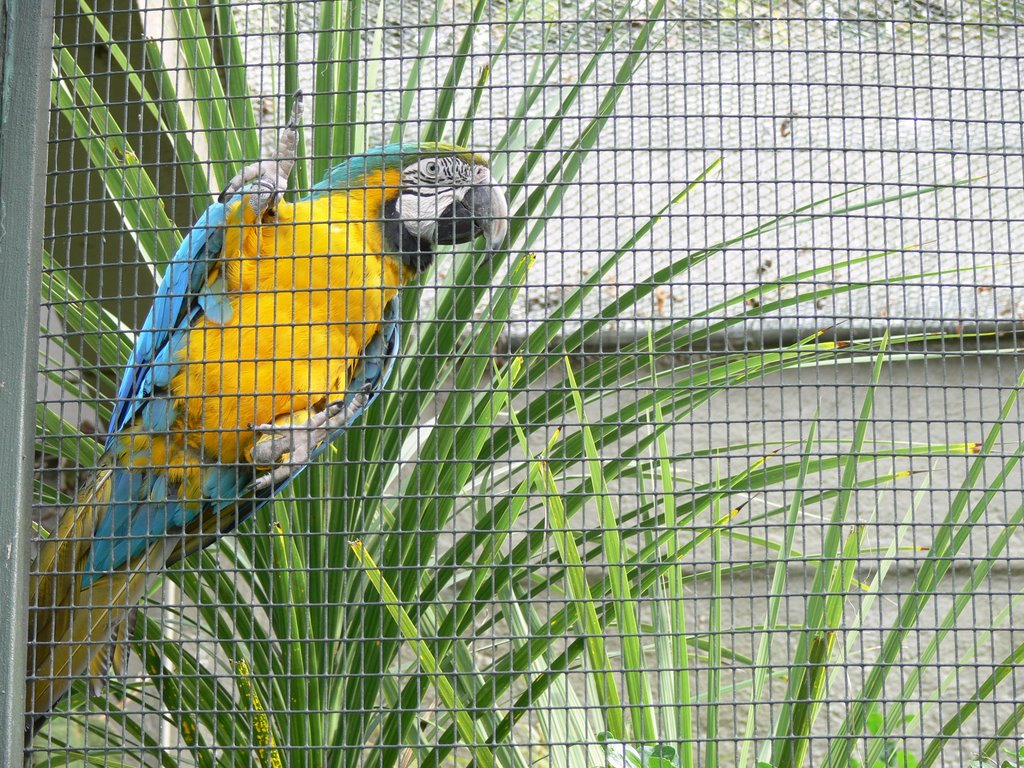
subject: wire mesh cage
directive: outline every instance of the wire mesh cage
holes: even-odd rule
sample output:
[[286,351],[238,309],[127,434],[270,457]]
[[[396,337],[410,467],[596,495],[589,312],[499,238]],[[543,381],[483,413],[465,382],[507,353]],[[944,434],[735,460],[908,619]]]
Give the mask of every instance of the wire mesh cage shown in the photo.
[[25,719],[28,765],[573,767],[1024,766],[1020,617],[1022,503],[1018,331],[1024,308],[1014,244],[1024,238],[1020,4],[990,0],[956,3],[466,0],[259,2],[252,0],[60,0],[53,41]]

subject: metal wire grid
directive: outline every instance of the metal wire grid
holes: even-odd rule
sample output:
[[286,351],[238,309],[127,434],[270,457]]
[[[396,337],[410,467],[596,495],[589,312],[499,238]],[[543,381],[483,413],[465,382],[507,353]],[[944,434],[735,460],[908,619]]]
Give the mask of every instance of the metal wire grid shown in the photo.
[[[34,764],[73,764],[83,756],[129,764],[315,765],[388,762],[486,762],[481,746],[505,763],[621,762],[628,747],[682,765],[688,753],[703,765],[785,755],[777,725],[800,699],[788,687],[802,669],[826,686],[802,764],[825,766],[829,751],[852,736],[861,763],[873,748],[957,767],[1016,744],[1018,614],[1019,409],[1012,407],[984,465],[974,462],[1020,371],[1013,334],[1021,311],[1013,245],[1021,229],[1020,11],[1015,4],[700,4],[671,5],[652,31],[649,49],[557,208],[532,210],[511,250],[536,256],[506,325],[475,316],[451,348],[422,339],[469,253],[440,257],[401,328],[418,357],[402,364],[379,408],[392,410],[432,389],[439,399],[409,414],[371,410],[289,504],[255,516],[236,537],[185,561],[145,602],[127,675],[90,700],[81,686],[34,741]],[[84,305],[67,284],[77,280],[125,330],[139,328],[155,292],[154,278],[125,222],[130,199],[112,200],[102,176],[117,167],[94,155],[57,103],[52,113],[39,405],[63,421],[44,423],[39,439],[38,517],[49,531],[95,468],[98,452],[85,441],[104,432],[104,402],[119,374],[98,357],[114,338],[66,321]],[[468,143],[482,152],[500,145],[538,64],[555,72],[530,109],[533,126],[496,158],[510,181],[548,127],[554,136],[513,196],[513,212],[540,189],[597,116],[652,8],[529,4],[487,6],[455,96],[458,111],[476,108]],[[170,56],[185,28],[170,7],[63,4],[57,15],[55,55],[70,54],[122,131],[91,133],[123,154],[123,176],[145,169],[169,221],[184,231],[208,201],[184,182],[188,169],[139,100],[116,47],[158,94],[160,53],[191,129],[204,122],[201,98],[184,90],[199,67]],[[577,380],[604,363],[607,383],[587,398],[585,423],[624,430],[623,442],[600,445],[600,461],[567,462],[549,488],[522,488],[526,450],[514,441],[463,485],[449,517],[438,485],[461,465],[432,455],[434,438],[479,423],[507,436],[509,413],[544,416],[527,405],[551,392],[571,402],[563,345],[619,301],[626,308],[568,352]],[[386,140],[408,95],[407,137],[429,125],[473,8],[402,3],[362,9],[363,42],[350,51],[377,66],[379,82],[353,84],[378,114],[355,114],[370,147]],[[218,47],[219,76],[245,78],[265,129],[282,123],[286,46],[295,42],[300,84],[315,93],[318,5],[236,2],[199,8],[207,27],[223,33],[227,13],[241,34],[244,67],[228,68]],[[453,424],[444,406],[465,391],[458,372],[482,358],[496,364],[474,388],[500,387],[531,336],[651,216],[720,157],[718,165],[608,272],[534,360],[554,360],[496,415],[469,409]],[[966,499],[984,503],[922,613],[914,618],[866,723],[852,735],[842,729],[897,623],[916,598],[962,484],[977,468],[980,480]],[[582,603],[566,576],[565,529],[583,553],[614,686],[629,703],[629,641],[639,639],[657,738],[628,717],[620,730],[583,638],[596,636],[571,618]],[[644,580],[663,561],[670,525],[653,511],[661,459],[673,473],[676,504],[708,504],[678,528],[681,595],[669,600],[664,579]],[[641,448],[625,427],[629,404],[667,390],[716,396],[662,419],[671,429]],[[610,590],[603,503],[617,510],[624,548],[641,566],[626,572],[640,626],[622,625],[630,600]],[[816,598],[833,590],[813,581],[834,536],[844,543],[833,562],[852,569],[828,609],[840,612],[833,631],[803,631]],[[418,583],[404,628],[352,544],[379,560],[393,551],[416,551],[420,567],[382,571],[398,594]],[[584,420],[569,406],[557,418],[523,422],[534,457],[582,432]],[[819,364],[775,370],[777,350],[820,331],[845,347]],[[288,607],[342,621],[318,638],[276,624]],[[622,298],[681,257],[726,242],[631,304]],[[365,465],[391,424],[407,431],[389,467]],[[522,496],[527,504],[508,538],[486,513]],[[856,475],[844,475],[866,397],[874,400]],[[319,653],[323,691],[337,685],[350,698],[289,698],[317,683],[308,666]],[[593,499],[561,526],[551,514],[559,494]],[[507,667],[541,642],[550,648],[503,688]],[[897,339],[872,390],[872,364],[885,330]],[[461,731],[457,714],[483,724],[480,707],[496,712],[497,731]],[[188,708],[213,678],[224,687],[205,713]],[[802,642],[819,643],[819,666],[793,664]],[[447,649],[441,669],[456,698],[447,700],[428,658]],[[419,383],[408,371],[429,359],[445,376]],[[682,642],[689,671],[666,663],[670,640]],[[313,561],[340,540],[347,555],[319,570]],[[482,292],[477,314],[511,277],[499,272]],[[811,428],[813,470],[800,485],[797,474]],[[645,365],[648,334],[659,339],[655,377]],[[586,473],[628,464],[597,489]],[[725,363],[759,372],[715,380]],[[475,351],[471,341],[494,332],[495,352]],[[830,217],[800,207],[832,196]],[[558,123],[559,106],[583,79],[578,98]],[[312,124],[325,116],[306,111],[307,153],[313,152]],[[190,131],[181,134],[213,146],[227,137]],[[419,506],[418,526],[402,528],[402,511]],[[321,591],[295,595],[297,573]],[[686,706],[667,688],[687,678]],[[327,531],[311,518],[332,501]],[[770,610],[778,611],[767,647],[761,644]],[[378,649],[410,630],[392,656]],[[295,12],[295,35],[281,35],[289,10]],[[658,421],[650,410],[639,417],[653,436]],[[389,483],[371,484],[374,469],[392,473]],[[418,49],[426,28],[434,28],[434,45]],[[789,546],[787,568],[775,571],[779,551]],[[58,67],[54,84],[77,85]],[[279,647],[308,650],[273,660]],[[672,730],[682,712],[693,731]],[[771,673],[751,695],[759,670]],[[418,63],[419,85],[405,90]],[[111,34],[98,40],[97,18]]]

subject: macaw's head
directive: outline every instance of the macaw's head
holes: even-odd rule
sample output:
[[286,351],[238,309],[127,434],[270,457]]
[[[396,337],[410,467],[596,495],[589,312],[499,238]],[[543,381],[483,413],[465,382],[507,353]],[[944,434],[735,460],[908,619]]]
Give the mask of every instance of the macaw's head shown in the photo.
[[493,253],[503,242],[508,230],[508,208],[504,188],[494,181],[485,158],[462,148],[443,144],[407,144],[387,145],[352,158],[334,167],[313,191],[366,188],[376,183],[386,185],[383,209],[383,232],[386,246],[402,258],[407,265],[418,272],[431,265],[434,246],[467,243],[482,235],[489,251]]

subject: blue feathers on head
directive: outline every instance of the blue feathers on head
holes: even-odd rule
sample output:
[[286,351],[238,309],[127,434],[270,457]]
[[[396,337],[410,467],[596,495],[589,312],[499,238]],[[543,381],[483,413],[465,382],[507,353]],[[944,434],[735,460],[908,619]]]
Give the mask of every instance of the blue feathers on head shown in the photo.
[[331,191],[349,189],[360,186],[364,178],[369,174],[389,168],[401,169],[428,156],[446,155],[453,154],[462,156],[469,162],[486,165],[486,159],[462,147],[444,143],[407,143],[394,143],[371,149],[362,154],[351,157],[333,166],[320,182],[313,186],[310,196],[314,198]]

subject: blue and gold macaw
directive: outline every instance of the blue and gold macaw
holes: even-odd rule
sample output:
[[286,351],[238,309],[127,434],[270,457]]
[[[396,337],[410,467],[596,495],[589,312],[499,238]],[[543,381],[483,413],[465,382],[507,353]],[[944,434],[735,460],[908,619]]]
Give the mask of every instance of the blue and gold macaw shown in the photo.
[[102,681],[110,664],[120,667],[133,609],[164,567],[206,546],[260,508],[352,423],[384,388],[399,350],[399,290],[432,263],[434,245],[466,243],[483,234],[491,250],[505,239],[508,212],[503,190],[495,184],[485,159],[459,147],[437,144],[392,144],[340,162],[301,200],[291,204],[280,199],[293,163],[295,120],[284,132],[277,158],[248,166],[198,220],[171,261],[139,335],[120,387],[98,471],[39,551],[31,587],[26,713],[29,732],[34,732],[78,676]]

